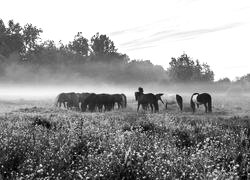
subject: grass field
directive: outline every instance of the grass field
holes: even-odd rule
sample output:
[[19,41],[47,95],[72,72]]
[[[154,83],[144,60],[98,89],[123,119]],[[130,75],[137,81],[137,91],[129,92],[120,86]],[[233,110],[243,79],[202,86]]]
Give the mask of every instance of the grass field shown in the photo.
[[198,109],[196,113],[192,114],[188,103],[190,97],[184,97],[184,112],[179,112],[175,105],[170,106],[166,111],[162,104],[159,113],[142,112],[136,113],[136,103],[131,100],[127,109],[103,113],[85,113],[53,107],[53,101],[23,101],[0,101],[0,179],[124,179],[246,179],[250,179],[250,96],[235,97],[217,96],[213,98],[213,112],[205,115],[203,106]]

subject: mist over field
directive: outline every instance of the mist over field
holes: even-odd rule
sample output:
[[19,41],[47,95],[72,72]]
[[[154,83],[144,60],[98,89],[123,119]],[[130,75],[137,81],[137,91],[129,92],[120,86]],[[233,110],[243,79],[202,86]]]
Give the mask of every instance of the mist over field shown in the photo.
[[[22,62],[21,64],[19,56],[13,55],[3,60],[2,61],[0,76],[0,99],[11,100],[26,99],[33,100],[48,99],[53,100],[60,92],[82,92],[105,93],[124,93],[130,98],[134,98],[134,92],[138,90],[138,87],[143,87],[145,93],[163,93],[167,95],[177,94],[189,96],[195,92],[208,92],[214,95],[221,95],[238,96],[247,95],[249,91],[249,83],[238,83],[222,82],[218,83],[214,82],[189,82],[178,82],[170,81],[168,73],[161,67],[155,66],[148,62],[134,61],[127,63],[117,62],[109,63],[105,63],[101,61],[93,62],[74,62],[75,59],[71,57],[69,64],[65,63],[65,57],[60,58],[56,58],[55,64],[41,64]],[[60,59],[63,63],[60,63]]]
[[138,91],[138,87],[143,87],[145,93],[163,93],[168,96],[178,94],[189,97],[192,93],[197,92],[209,92],[214,96],[218,95],[221,96],[236,97],[249,96],[249,88],[244,88],[238,85],[227,85],[205,84],[192,83],[182,84],[178,83],[172,84],[146,83],[125,84],[102,82],[93,79],[90,84],[90,79],[86,80],[84,79],[80,79],[77,81],[69,81],[64,84],[63,82],[58,83],[56,80],[48,82],[40,82],[9,83],[0,83],[0,100],[41,100],[45,99],[50,100],[54,100],[59,93],[66,92],[80,92],[107,93],[111,94],[120,93],[124,93],[130,99],[134,99],[134,92]]
[[213,95],[234,96],[238,96],[247,95],[249,91],[249,87],[248,83],[226,83],[204,82],[174,82],[168,80],[168,76],[167,72],[155,70],[153,66],[139,66],[137,67],[130,64],[125,64],[118,63],[106,64],[101,62],[78,64],[72,64],[68,65],[62,64],[57,64],[55,67],[51,66],[40,66],[32,64],[21,64],[16,62],[15,58],[11,57],[12,63],[5,64],[0,77],[0,100],[17,100],[21,99],[28,100],[37,100],[46,99],[53,100],[60,92],[82,92],[105,93],[125,93],[130,99],[134,99],[134,92],[138,90],[138,87],[143,87],[145,93],[163,93],[166,95],[178,94],[188,96],[195,92],[208,92]]

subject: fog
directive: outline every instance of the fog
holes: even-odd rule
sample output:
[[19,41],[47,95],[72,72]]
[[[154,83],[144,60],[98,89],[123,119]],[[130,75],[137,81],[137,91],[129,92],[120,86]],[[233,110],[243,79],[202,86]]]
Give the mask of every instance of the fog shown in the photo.
[[72,82],[64,85],[62,83],[58,84],[54,84],[50,83],[49,84],[41,83],[29,83],[27,82],[22,84],[20,83],[10,83],[0,84],[0,100],[54,100],[59,93],[64,92],[85,92],[104,93],[108,93],[112,94],[117,93],[124,93],[130,99],[134,99],[134,92],[138,90],[138,87],[143,87],[145,93],[163,93],[168,96],[179,94],[183,96],[189,96],[195,92],[208,92],[213,95],[238,96],[247,95],[247,90],[246,90],[240,86],[220,86],[213,84],[167,84],[147,83],[127,84],[119,84],[99,82],[94,83],[90,84],[86,81],[82,80],[81,83]]
[[66,55],[60,56],[60,53],[53,61],[49,58],[40,60],[32,59],[34,61],[28,62],[23,61],[20,63],[19,57],[13,55],[6,59],[1,59],[0,74],[0,100],[36,100],[49,99],[53,100],[60,92],[82,92],[105,93],[125,93],[129,98],[134,98],[134,92],[138,90],[138,87],[143,87],[145,93],[163,93],[166,95],[177,94],[189,96],[195,92],[207,92],[212,94],[228,95],[232,96],[245,95],[249,92],[250,87],[241,84],[223,83],[220,84],[211,82],[209,83],[175,83],[169,81],[166,71],[161,67],[153,65],[149,62],[134,61],[130,62],[115,61],[103,63],[101,60],[97,60],[90,62],[86,59],[71,57],[68,60]]

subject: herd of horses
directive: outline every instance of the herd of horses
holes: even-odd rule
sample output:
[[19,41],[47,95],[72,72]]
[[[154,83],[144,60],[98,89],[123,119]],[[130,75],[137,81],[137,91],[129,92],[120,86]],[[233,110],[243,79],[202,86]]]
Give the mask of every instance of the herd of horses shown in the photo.
[[[127,98],[125,94],[109,94],[101,93],[103,94],[87,93],[77,93],[71,92],[69,93],[61,93],[56,97],[56,101],[55,106],[59,107],[63,106],[68,109],[75,109],[80,110],[83,112],[89,111],[91,112],[98,111],[100,112],[107,111],[115,110],[116,104],[118,109],[122,109],[127,107]],[[150,108],[152,112],[159,112],[159,101],[165,105],[166,110],[168,106],[168,102],[166,99],[165,104],[161,97],[162,97],[163,93],[156,94],[150,93],[144,94],[143,88],[139,87],[137,92],[135,92],[135,100],[138,102],[137,107],[138,112],[141,106],[143,110],[147,110]],[[205,108],[205,112],[212,112],[212,99],[210,94],[206,93],[193,93],[190,100],[190,106],[194,114],[196,108],[203,104]],[[181,112],[183,109],[183,100],[180,95],[176,94],[175,97],[175,102],[178,106]]]
[[86,93],[79,93],[71,92],[69,93],[60,93],[56,98],[56,103],[55,105],[59,107],[63,106],[68,109],[73,109],[80,110],[84,112],[88,110],[91,112],[96,111],[96,110],[100,112],[105,111],[109,111],[113,110],[116,104],[117,104],[118,109],[127,107],[127,99],[125,95],[123,94],[108,94],[102,93],[104,94]]

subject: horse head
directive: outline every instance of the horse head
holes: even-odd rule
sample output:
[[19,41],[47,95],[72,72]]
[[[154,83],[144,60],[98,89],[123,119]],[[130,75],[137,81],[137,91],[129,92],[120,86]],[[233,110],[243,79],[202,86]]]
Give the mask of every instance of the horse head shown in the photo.
[[140,93],[143,93],[144,91],[142,87],[139,87],[138,90]]
[[163,99],[162,101],[161,97],[163,94],[164,93],[160,93],[155,95],[158,102],[159,99],[164,105]]

